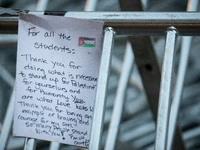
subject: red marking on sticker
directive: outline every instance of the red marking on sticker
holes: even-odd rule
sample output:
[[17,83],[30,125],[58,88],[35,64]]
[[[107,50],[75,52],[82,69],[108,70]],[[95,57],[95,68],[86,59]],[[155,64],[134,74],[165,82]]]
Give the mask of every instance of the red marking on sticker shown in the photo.
[[85,44],[85,41],[81,38],[79,36],[79,40],[78,43],[79,47],[84,44]]

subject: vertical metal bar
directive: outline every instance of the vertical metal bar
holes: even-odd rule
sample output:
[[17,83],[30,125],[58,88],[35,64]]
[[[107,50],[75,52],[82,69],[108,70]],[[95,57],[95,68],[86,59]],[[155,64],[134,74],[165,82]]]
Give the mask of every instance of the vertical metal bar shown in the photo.
[[188,0],[187,9],[187,11],[197,11],[199,0]]
[[14,109],[15,93],[15,88],[13,88],[13,90],[10,100],[7,110],[3,124],[1,131],[0,140],[0,150],[2,150],[6,149],[6,145],[8,140],[11,128],[13,119]]
[[9,72],[1,65],[0,64],[0,68],[1,72],[0,70],[0,75],[4,80],[4,82],[5,80],[7,84],[12,87],[14,86],[15,80]]
[[126,91],[132,68],[134,59],[133,53],[131,48],[131,44],[128,42],[127,42],[125,54],[123,65],[122,69],[121,74],[118,85],[117,94],[116,96],[113,110],[109,128],[106,142],[105,149],[106,150],[114,150],[118,132],[120,122],[123,109],[125,96]]
[[35,150],[36,148],[36,140],[35,139],[27,138],[26,137],[25,142],[24,150]]
[[50,149],[48,150],[59,150],[60,146],[60,143],[55,142],[51,142]]
[[[189,37],[183,37],[182,40],[181,49],[180,60],[177,77],[177,81],[176,82],[174,96],[172,102],[171,110],[170,114],[168,138],[167,146],[167,150],[171,150],[172,148],[175,133],[175,129],[177,125],[177,118],[179,109],[180,101],[181,98],[184,81],[188,61],[189,53],[191,45],[192,37],[188,36]],[[196,11],[198,6],[198,0],[188,0],[187,11]]]
[[171,102],[172,81],[173,71],[174,62],[175,54],[175,44],[177,32],[175,28],[173,27],[171,27],[167,29],[166,42],[165,47],[165,51],[163,63],[161,79],[161,84],[160,88],[159,101],[158,113],[157,122],[156,133],[155,150],[166,150],[167,142],[167,136],[168,130],[169,118]]
[[48,0],[38,0],[38,2],[36,8],[37,11],[44,11],[46,9],[48,2]]
[[[157,120],[158,101],[159,97],[159,92],[161,75],[157,60],[152,43],[150,37],[144,36],[129,36],[129,40],[131,43],[133,51],[134,51],[135,61],[138,67],[142,80],[143,84],[148,100],[150,108],[153,114],[154,119]],[[142,5],[143,1],[139,0],[119,0],[121,8],[124,11],[141,11],[145,9]],[[184,144],[181,135],[181,131],[180,133],[178,126],[176,129],[176,134],[175,136],[173,148],[177,150],[184,150]]]
[[114,30],[110,27],[109,27],[105,29],[104,34],[103,47],[101,61],[99,73],[98,83],[97,88],[95,105],[93,118],[93,122],[91,132],[90,142],[89,149],[92,150],[99,150],[100,146],[101,137],[103,126],[104,115],[106,99],[107,99],[107,88],[109,75],[110,71],[111,57],[111,52],[113,44],[114,38],[114,34],[115,34]]
[[[14,108],[14,103],[15,97],[14,99],[15,92],[14,87],[10,98],[9,103],[7,107],[6,115],[5,115],[3,123],[1,130],[0,139],[0,150],[6,149],[6,145],[8,141],[11,128],[13,120]],[[11,75],[4,67],[0,65],[0,76],[7,82],[8,86],[9,84],[12,88],[15,82],[14,78]]]
[[170,114],[169,129],[168,135],[168,139],[167,150],[171,150],[173,143],[175,133],[175,129],[177,124],[177,119],[179,108],[182,92],[184,82],[185,74],[187,66],[188,58],[191,42],[191,37],[183,37],[181,46],[180,63],[178,70],[177,78],[174,92],[174,96],[172,102]]
[[84,11],[94,11],[96,7],[97,1],[98,0],[87,0],[85,6]]

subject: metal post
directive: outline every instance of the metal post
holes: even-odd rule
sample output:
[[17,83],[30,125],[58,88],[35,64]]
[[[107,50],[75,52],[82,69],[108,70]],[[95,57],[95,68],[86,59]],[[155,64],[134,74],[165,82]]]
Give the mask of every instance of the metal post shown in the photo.
[[35,150],[36,148],[36,140],[35,139],[27,138],[26,137],[25,142],[24,150]]
[[95,11],[96,6],[97,2],[97,0],[87,0],[85,6],[84,11]]
[[1,129],[0,141],[1,145],[0,143],[0,150],[2,150],[6,149],[6,145],[8,140],[11,128],[13,120],[14,109],[15,93],[15,88],[13,88],[13,90],[10,100],[7,110],[3,124],[2,131]]
[[168,130],[169,118],[171,102],[172,81],[173,71],[174,62],[175,54],[175,43],[177,32],[175,28],[173,27],[171,27],[167,29],[166,41],[165,48],[165,52],[164,56],[162,72],[161,79],[160,91],[159,98],[159,103],[157,121],[156,133],[155,150],[166,150],[167,142],[167,136]]
[[[182,40],[181,49],[180,60],[177,77],[177,81],[176,82],[174,96],[172,102],[171,110],[170,114],[168,138],[167,146],[167,150],[171,150],[173,143],[175,133],[175,129],[177,124],[177,118],[179,109],[180,101],[181,98],[184,81],[186,71],[187,67],[188,60],[192,37],[188,36],[189,37],[183,37]],[[198,4],[198,0],[188,0],[187,11],[196,11],[197,9]]]
[[105,29],[103,44],[103,47],[101,61],[99,73],[98,84],[97,86],[96,97],[94,112],[93,121],[91,132],[90,142],[89,149],[92,150],[98,150],[100,147],[101,136],[102,132],[104,116],[105,106],[106,101],[107,97],[107,89],[109,74],[110,70],[111,58],[111,52],[113,44],[114,38],[114,30],[110,27],[109,27]]
[[15,80],[9,72],[1,65],[0,64],[0,68],[1,72],[0,70],[0,75],[9,86],[13,87],[15,82]]
[[55,142],[51,142],[50,149],[48,150],[59,150],[60,146],[60,143]]
[[36,5],[36,10],[40,11],[44,11],[46,9],[48,2],[48,0],[38,0],[37,7]]
[[115,144],[117,137],[119,126],[123,109],[125,97],[127,86],[130,76],[133,64],[133,59],[134,61],[133,54],[131,47],[131,44],[128,42],[127,41],[125,56],[120,78],[118,85],[117,94],[115,100],[112,116],[110,123],[105,148],[105,150],[114,150]]
[[[15,92],[15,88],[13,88],[12,94],[10,98],[6,113],[2,127],[0,137],[0,150],[6,149],[6,145],[8,141],[11,128],[13,120],[14,108]],[[0,65],[0,76],[7,82],[8,86],[9,84],[12,88],[15,82],[14,78],[11,75],[4,67]]]

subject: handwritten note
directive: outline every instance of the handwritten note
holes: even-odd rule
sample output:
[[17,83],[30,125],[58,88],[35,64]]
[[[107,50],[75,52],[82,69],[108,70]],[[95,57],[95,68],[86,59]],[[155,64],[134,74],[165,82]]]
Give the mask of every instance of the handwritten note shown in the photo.
[[89,147],[90,133],[93,117],[95,94],[97,86],[99,68],[101,53],[101,40],[102,36],[103,22],[55,16],[51,16],[24,14],[20,14],[19,22],[18,41],[17,63],[16,80],[16,94],[15,109],[13,131],[13,136],[27,137],[63,143],[84,147]]

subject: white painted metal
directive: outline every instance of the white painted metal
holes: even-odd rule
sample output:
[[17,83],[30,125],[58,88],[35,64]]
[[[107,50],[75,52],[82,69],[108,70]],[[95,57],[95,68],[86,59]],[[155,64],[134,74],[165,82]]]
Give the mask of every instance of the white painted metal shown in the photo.
[[172,94],[171,96],[173,81],[173,70],[175,54],[175,44],[177,31],[176,30],[174,27],[170,27],[169,29],[168,27],[166,38],[165,51],[163,63],[161,80],[160,91],[159,100],[158,111],[157,124],[156,131],[155,150],[166,150],[167,146],[167,136],[168,130],[169,118],[171,102]]
[[110,27],[109,27],[105,29],[103,44],[101,60],[99,74],[97,89],[96,94],[95,107],[94,111],[93,122],[91,132],[92,130],[91,135],[89,149],[92,150],[98,150],[100,147],[102,130],[103,128],[103,123],[104,117],[105,105],[107,97],[107,88],[109,76],[111,60],[111,52],[113,44],[114,38],[114,30]]

